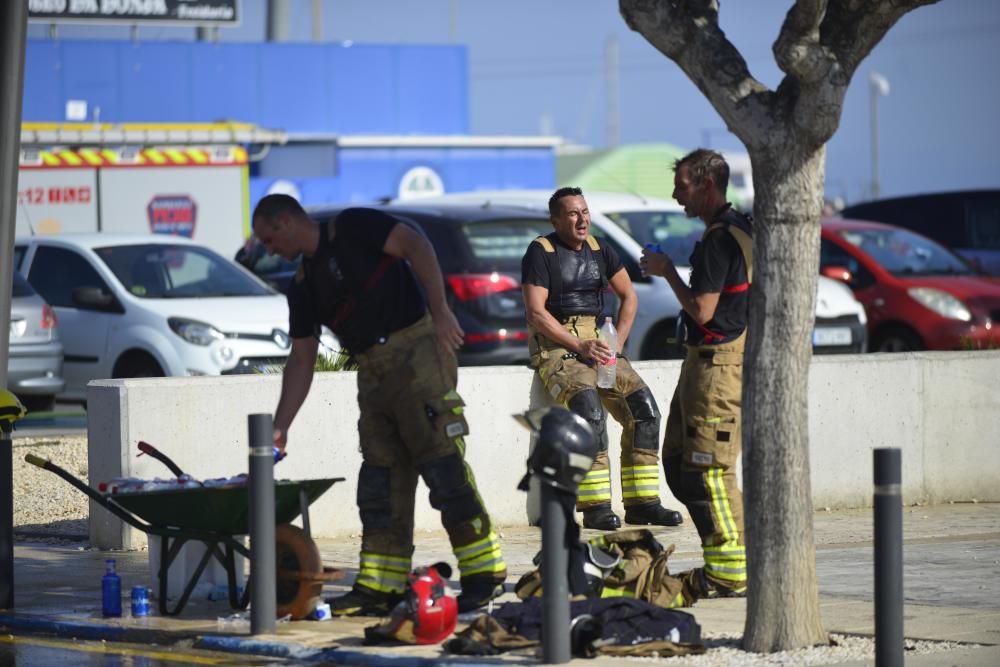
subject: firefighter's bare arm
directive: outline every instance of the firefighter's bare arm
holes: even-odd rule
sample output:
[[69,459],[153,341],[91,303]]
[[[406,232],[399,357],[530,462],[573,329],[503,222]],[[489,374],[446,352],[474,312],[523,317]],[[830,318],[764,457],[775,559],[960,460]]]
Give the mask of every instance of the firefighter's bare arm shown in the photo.
[[464,333],[453,313],[447,304],[444,289],[444,281],[436,255],[432,246],[423,236],[405,224],[396,224],[390,232],[382,250],[387,254],[408,260],[417,279],[421,283],[428,300],[428,304],[435,327],[439,343],[443,349],[452,353],[461,346],[464,340]]
[[640,265],[642,269],[647,275],[660,276],[664,277],[667,281],[683,309],[699,324],[703,325],[712,319],[718,304],[721,292],[696,293],[687,286],[678,273],[670,257],[663,253],[657,253],[647,249],[643,249]]
[[619,299],[620,303],[617,319],[618,348],[616,352],[620,353],[628,338],[637,310],[637,296],[630,278],[626,270],[622,267],[609,281],[612,289]]
[[595,361],[603,363],[611,358],[611,351],[605,342],[595,339],[583,340],[574,336],[563,327],[544,306],[548,295],[548,289],[537,285],[523,284],[522,287],[528,323],[544,336],[562,347],[575,353],[582,359]]
[[273,440],[275,445],[284,452],[287,442],[287,431],[310,390],[317,355],[319,340],[313,336],[304,338],[293,338],[290,353],[283,372],[281,393],[275,414]]

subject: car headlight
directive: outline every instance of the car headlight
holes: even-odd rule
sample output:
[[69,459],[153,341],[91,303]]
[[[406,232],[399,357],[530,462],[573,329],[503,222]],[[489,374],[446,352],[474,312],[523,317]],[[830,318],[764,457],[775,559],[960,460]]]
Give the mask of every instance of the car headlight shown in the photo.
[[173,332],[189,343],[197,345],[206,346],[210,345],[215,341],[225,339],[225,335],[217,329],[211,325],[203,322],[183,318],[173,317],[168,319],[168,324]]
[[972,318],[971,312],[961,301],[950,294],[938,289],[923,287],[908,288],[908,294],[920,304],[946,318],[969,322]]

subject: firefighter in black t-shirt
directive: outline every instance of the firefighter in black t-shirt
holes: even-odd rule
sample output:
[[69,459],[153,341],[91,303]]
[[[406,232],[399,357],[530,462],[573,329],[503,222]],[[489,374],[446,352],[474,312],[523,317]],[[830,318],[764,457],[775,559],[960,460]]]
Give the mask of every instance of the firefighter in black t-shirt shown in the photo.
[[717,152],[699,149],[676,161],[674,197],[690,217],[701,217],[707,226],[691,257],[690,287],[681,279],[668,255],[644,251],[641,265],[647,274],[665,277],[682,305],[687,352],[669,412],[663,449],[663,461],[670,491],[685,504],[699,532],[703,547],[704,567],[676,575],[685,582],[683,598],[676,606],[688,606],[701,597],[745,596],[747,577],[742,496],[736,482],[735,464],[741,450],[741,400],[743,355],[748,315],[748,291],[752,276],[751,220],[725,201],[730,168]]
[[[597,366],[619,354],[626,341],[636,313],[637,299],[630,279],[614,248],[590,235],[590,213],[579,188],[561,188],[549,200],[550,218],[556,232],[532,241],[522,261],[522,286],[530,332],[529,345],[530,359],[551,398],[585,419],[593,428],[601,449],[578,491],[577,509],[583,512],[583,527],[614,531],[622,524],[611,508],[611,491],[605,409],[622,425],[620,470],[625,520],[628,524],[676,526],[682,522],[681,513],[662,507],[659,496],[659,464],[658,445],[660,413],[650,390],[625,358],[618,359],[614,388],[597,388]],[[602,313],[605,293],[609,285],[621,301],[617,320],[618,350],[612,350],[597,337],[597,317]]]
[[290,425],[309,392],[318,348],[318,327],[328,325],[358,364],[359,436],[363,461],[358,479],[357,502],[363,529],[358,575],[349,594],[328,600],[335,615],[386,615],[402,599],[411,565],[415,490],[419,475],[429,488],[431,505],[440,512],[461,572],[460,612],[472,610],[502,593],[506,570],[497,536],[463,455],[468,426],[463,413],[464,402],[456,391],[457,364],[454,352],[463,342],[463,332],[445,300],[443,280],[433,248],[419,231],[382,211],[351,207],[318,226],[292,197],[277,194],[264,197],[253,212],[253,230],[268,252],[292,260],[302,255],[301,266],[288,292],[292,349],[285,367],[274,423],[274,444],[284,451]]

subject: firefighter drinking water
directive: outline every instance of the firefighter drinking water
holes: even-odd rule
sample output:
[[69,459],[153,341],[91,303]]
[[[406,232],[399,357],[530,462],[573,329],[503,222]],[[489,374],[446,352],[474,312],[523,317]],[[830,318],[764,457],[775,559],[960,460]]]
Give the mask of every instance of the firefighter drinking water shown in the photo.
[[742,495],[736,483],[735,464],[741,450],[741,400],[743,356],[748,316],[748,293],[753,271],[751,220],[726,202],[729,168],[720,154],[701,148],[676,161],[674,197],[690,217],[700,217],[707,226],[691,257],[690,287],[685,283],[667,255],[645,249],[641,265],[647,274],[665,277],[683,307],[687,353],[670,407],[663,447],[663,460],[668,483],[673,494],[685,504],[696,526],[703,545],[704,567],[677,575],[686,585],[675,606],[688,606],[701,597],[745,596],[747,578]]
[[414,502],[418,475],[429,488],[431,505],[439,511],[458,564],[461,587],[458,603],[460,613],[482,606],[501,593],[507,573],[499,542],[464,455],[468,426],[463,413],[464,402],[456,391],[457,364],[454,352],[463,342],[463,332],[445,300],[443,280],[433,248],[420,232],[385,212],[354,207],[319,225],[312,221],[293,197],[273,193],[261,199],[253,214],[254,233],[269,252],[293,261],[301,254],[302,264],[288,291],[292,347],[283,375],[281,394],[274,418],[274,444],[284,452],[288,430],[309,391],[318,350],[318,329],[326,324],[358,363],[359,436],[363,461],[358,479],[357,502],[363,529],[358,575],[350,592],[328,601],[334,615],[386,615],[403,598],[413,554]]
[[[636,313],[637,299],[632,283],[616,251],[606,243],[590,235],[590,213],[580,188],[560,188],[549,199],[550,219],[556,231],[532,242],[522,260],[523,293],[530,333],[529,348],[532,363],[552,400],[585,419],[595,433],[600,449],[591,469],[578,488],[577,509],[583,512],[583,527],[612,531],[622,526],[619,517],[612,511],[606,416],[608,411],[621,425],[621,483],[626,524],[675,526],[683,522],[679,512],[662,507],[659,496],[659,462],[658,447],[660,412],[649,388],[621,355]],[[603,312],[605,294],[609,284],[621,303],[617,316],[617,350],[599,338],[597,317]],[[609,388],[598,388],[597,365],[612,363],[618,357],[614,385]]]

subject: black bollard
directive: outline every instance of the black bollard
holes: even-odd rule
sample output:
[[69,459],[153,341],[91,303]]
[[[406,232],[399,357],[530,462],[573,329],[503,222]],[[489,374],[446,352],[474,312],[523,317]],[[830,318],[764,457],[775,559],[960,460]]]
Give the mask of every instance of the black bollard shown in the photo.
[[0,609],[14,610],[14,559],[13,518],[13,473],[12,442],[8,421],[0,422],[0,514],[3,518],[3,525],[0,529]]
[[874,563],[875,607],[875,663],[877,667],[902,667],[904,646],[903,613],[903,557],[901,482],[901,450],[897,448],[879,448],[874,450]]
[[565,537],[567,519],[558,497],[559,491],[550,485],[542,484],[541,489],[542,517],[542,570],[543,592],[542,644],[544,664],[559,664],[568,662],[571,658],[569,585],[568,580],[568,554]]
[[273,428],[271,414],[249,414],[248,419],[250,450],[249,455],[250,550],[251,634],[275,633],[276,627],[276,565],[275,542]]

